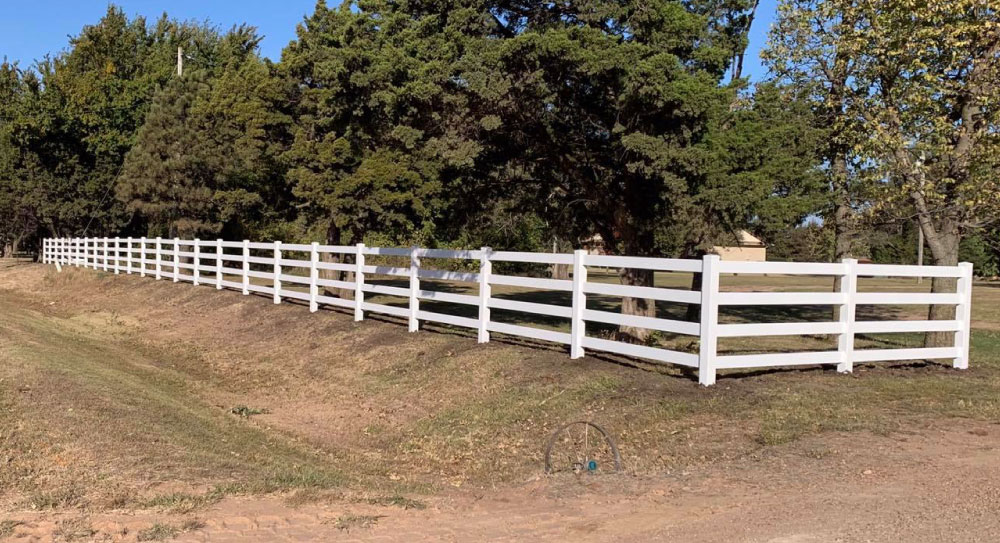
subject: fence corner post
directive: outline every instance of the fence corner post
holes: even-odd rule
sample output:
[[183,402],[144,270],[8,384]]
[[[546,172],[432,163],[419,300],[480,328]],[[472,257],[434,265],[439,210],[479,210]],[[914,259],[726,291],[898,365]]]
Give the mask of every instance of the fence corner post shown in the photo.
[[586,333],[585,321],[583,316],[586,309],[586,297],[584,291],[584,286],[587,280],[587,273],[585,262],[587,254],[585,250],[579,249],[574,251],[573,258],[572,284],[571,335],[570,355],[571,359],[577,359],[584,356],[583,340]]
[[413,246],[410,250],[409,289],[409,315],[408,330],[413,333],[419,329],[419,321],[418,317],[419,307],[419,271],[420,259],[418,253],[419,247]]
[[250,240],[243,240],[242,279],[242,295],[249,295],[249,268],[250,246]]
[[196,237],[193,241],[193,274],[193,279],[192,281],[194,286],[198,286],[200,283],[200,240]]
[[838,339],[838,348],[840,360],[836,370],[841,373],[853,373],[853,355],[855,339],[854,325],[856,312],[857,270],[858,261],[854,259],[843,259],[843,263],[846,269],[841,281],[841,294],[845,297],[840,309],[840,316],[841,332]]
[[217,237],[216,244],[216,290],[222,290],[223,286],[222,282],[223,280],[223,239]]
[[489,332],[491,287],[490,285],[492,270],[492,263],[491,259],[492,249],[489,247],[481,247],[479,282],[479,307],[478,330],[477,339],[478,343],[488,343],[490,338]]
[[179,266],[180,261],[179,250],[180,244],[179,246],[180,239],[176,237],[173,240],[174,245],[173,256],[173,282],[179,282],[180,269]]
[[355,296],[355,321],[360,321],[364,319],[363,308],[364,295],[363,291],[364,281],[364,273],[365,259],[364,255],[365,243],[359,243],[356,245]]
[[704,386],[714,385],[716,381],[717,336],[719,287],[719,265],[720,259],[718,255],[703,255],[700,319],[699,366],[699,383]]
[[157,237],[155,241],[155,245],[154,249],[155,253],[155,280],[162,280],[162,237]]
[[971,306],[973,286],[973,263],[963,262],[959,264],[961,272],[957,285],[957,291],[961,300],[956,307],[956,319],[959,323],[959,329],[955,334],[955,346],[959,355],[953,360],[953,367],[957,369],[968,369],[971,333]]
[[282,270],[281,261],[281,241],[274,241],[273,270],[273,304],[281,304],[281,294],[280,294],[282,286],[281,277]]
[[310,252],[310,271],[309,298],[310,312],[318,312],[318,288],[319,270],[318,266],[319,260],[319,242],[312,242]]

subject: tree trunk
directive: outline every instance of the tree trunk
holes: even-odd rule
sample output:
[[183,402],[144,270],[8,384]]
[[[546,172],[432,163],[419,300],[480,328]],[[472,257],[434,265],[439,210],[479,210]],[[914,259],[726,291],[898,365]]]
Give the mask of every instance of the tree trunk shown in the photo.
[[[553,264],[550,270],[552,280],[553,279],[570,280],[570,266],[566,264]],[[552,252],[557,253],[559,248],[558,243],[558,239],[554,237],[552,243]]]
[[[850,204],[851,198],[848,186],[847,158],[842,155],[836,157],[832,162],[834,196],[836,200],[834,204],[834,218],[835,240],[834,262],[840,262],[844,259],[852,257],[853,243],[855,234],[851,219],[852,210]],[[842,284],[842,276],[836,275],[833,281],[833,292],[840,292]],[[840,320],[840,305],[834,305],[832,319],[835,322]]]
[[[327,270],[321,269],[318,276],[322,279],[352,282],[354,273],[336,270]],[[334,287],[323,287],[323,295],[337,297],[352,300],[354,299],[354,290]],[[327,236],[326,243],[330,245],[341,245],[340,230],[331,222],[327,231]],[[320,258],[322,262],[331,263],[343,263],[347,260],[339,253],[320,253]]]
[[[622,301],[622,314],[651,317],[656,317],[655,301],[647,299],[624,297]],[[624,268],[619,270],[619,276],[622,284],[633,286],[652,287],[654,283],[654,272],[650,270]],[[648,329],[622,325],[618,331],[622,338],[640,343],[644,343],[651,337]]]
[[[958,253],[961,236],[956,223],[949,220],[943,221],[939,228],[935,229],[929,218],[920,217],[920,222],[933,258],[934,264],[940,266],[954,266],[958,264]],[[945,347],[954,345],[954,332],[926,332],[925,337],[925,347]],[[957,279],[953,277],[936,277],[932,279],[931,293],[955,293],[957,288]],[[930,305],[928,313],[928,320],[951,320],[955,318],[955,305]]]

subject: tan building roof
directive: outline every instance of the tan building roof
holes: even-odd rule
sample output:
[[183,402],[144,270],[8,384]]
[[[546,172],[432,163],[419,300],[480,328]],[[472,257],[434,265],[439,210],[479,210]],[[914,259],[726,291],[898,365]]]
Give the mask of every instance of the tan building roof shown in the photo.
[[753,247],[763,247],[766,245],[758,238],[757,238],[745,230],[738,231],[738,243],[740,246]]

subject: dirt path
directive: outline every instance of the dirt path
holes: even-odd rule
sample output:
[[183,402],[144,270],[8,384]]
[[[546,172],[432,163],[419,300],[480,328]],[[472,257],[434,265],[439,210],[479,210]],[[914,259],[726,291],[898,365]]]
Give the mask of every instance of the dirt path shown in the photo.
[[[1000,427],[989,423],[963,423],[917,429],[905,435],[882,436],[838,434],[811,438],[761,458],[748,458],[665,479],[602,479],[581,484],[574,481],[542,479],[511,489],[495,491],[463,491],[432,500],[426,510],[408,510],[331,501],[294,507],[281,497],[227,499],[208,509],[183,516],[107,514],[88,517],[92,540],[135,541],[152,523],[179,527],[188,521],[193,529],[176,535],[177,542],[373,541],[608,541],[887,542],[1000,541]],[[55,534],[78,514],[20,514],[10,541],[59,541]]]

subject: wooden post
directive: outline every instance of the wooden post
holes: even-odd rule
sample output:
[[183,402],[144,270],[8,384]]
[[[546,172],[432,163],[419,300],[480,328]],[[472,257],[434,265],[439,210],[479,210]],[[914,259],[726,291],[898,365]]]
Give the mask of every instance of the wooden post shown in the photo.
[[961,272],[957,285],[957,292],[961,300],[956,306],[956,319],[959,323],[959,329],[955,334],[955,346],[958,351],[958,355],[953,362],[954,369],[968,369],[971,331],[971,305],[973,285],[973,263],[963,262],[959,264]]
[[242,284],[243,286],[242,291],[243,295],[249,295],[249,266],[250,244],[249,240],[243,240],[243,249],[242,272],[243,272],[242,279]]
[[364,243],[358,243],[356,246],[355,297],[355,321],[361,321],[364,317],[363,310],[364,292],[363,294],[364,276],[364,265],[365,260],[364,251],[365,247]]
[[857,291],[857,259],[842,259],[846,268],[845,273],[841,281],[841,292],[845,298],[840,310],[840,321],[842,329],[838,339],[838,349],[840,356],[840,362],[836,371],[842,373],[851,373],[853,369],[853,355],[855,338],[854,325],[856,310],[855,295]]
[[413,246],[410,250],[409,289],[409,315],[408,328],[410,332],[416,332],[419,328],[419,321],[418,317],[419,307],[419,270],[420,260],[417,252],[419,247]]
[[716,381],[716,369],[715,362],[717,355],[717,344],[716,327],[718,323],[719,255],[704,255],[703,260],[702,271],[700,335],[699,350],[699,383],[704,386],[714,385]]
[[155,240],[155,245],[154,249],[155,255],[155,280],[162,280],[162,238],[158,236]]
[[488,247],[482,247],[481,250],[479,280],[479,308],[478,331],[478,343],[488,343],[490,338],[489,332],[490,312],[489,302],[490,304],[491,290],[490,282],[492,271],[492,266],[491,257],[492,249]]
[[281,297],[280,293],[282,284],[280,277],[282,272],[281,261],[281,241],[274,241],[273,270],[273,304],[281,304]]
[[223,240],[219,237],[216,241],[216,290],[223,290],[223,258],[222,258],[224,249],[223,246]]
[[586,308],[586,297],[584,291],[584,286],[587,280],[587,273],[585,264],[586,250],[575,250],[573,262],[572,290],[572,309],[570,358],[575,359],[581,358],[585,355],[582,343],[585,336],[585,322],[583,315]]
[[318,312],[318,288],[319,270],[318,266],[319,260],[319,242],[312,242],[310,248],[310,286],[309,296],[310,312]]

